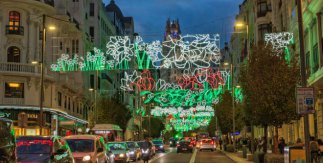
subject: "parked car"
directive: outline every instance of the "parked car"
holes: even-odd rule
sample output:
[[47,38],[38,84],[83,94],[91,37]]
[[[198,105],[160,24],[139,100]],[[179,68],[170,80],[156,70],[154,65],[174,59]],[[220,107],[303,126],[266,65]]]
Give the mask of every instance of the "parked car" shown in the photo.
[[131,160],[135,161],[140,160],[141,156],[141,150],[139,146],[136,142],[132,141],[128,141],[126,142],[129,149],[129,155]]
[[126,163],[131,161],[129,154],[129,149],[127,145],[127,143],[123,142],[109,142],[107,145],[115,156],[114,158],[115,162],[119,162]]
[[201,143],[202,145],[202,140],[201,139],[196,141],[196,146],[194,146],[198,149],[200,149]]
[[[150,142],[152,146],[151,147],[149,150],[151,158],[156,154],[156,150],[153,143],[151,142]],[[137,143],[140,147],[140,149],[144,149],[145,148],[146,150],[147,146],[146,148],[145,146],[146,142],[144,141],[138,141]]]
[[154,140],[152,141],[155,147],[156,151],[166,152],[165,151],[164,144],[162,140]]
[[15,162],[15,138],[12,127],[12,121],[4,118],[0,118],[0,162]]
[[16,157],[17,162],[37,162],[50,163],[48,162],[55,163],[74,163],[74,160],[73,155],[68,145],[62,138],[54,136],[19,136],[21,137],[17,137],[16,144]]
[[64,138],[70,147],[74,157],[76,163],[86,162],[97,163],[104,163],[107,161],[106,150],[103,143],[101,142],[99,137],[95,135],[72,135]]
[[193,144],[190,143],[190,141],[184,140],[183,140],[179,142],[177,146],[177,153],[188,152],[192,153],[193,151]]
[[202,139],[200,143],[200,147],[199,149],[200,151],[205,150],[209,150],[214,151],[216,148],[215,142],[211,139]]

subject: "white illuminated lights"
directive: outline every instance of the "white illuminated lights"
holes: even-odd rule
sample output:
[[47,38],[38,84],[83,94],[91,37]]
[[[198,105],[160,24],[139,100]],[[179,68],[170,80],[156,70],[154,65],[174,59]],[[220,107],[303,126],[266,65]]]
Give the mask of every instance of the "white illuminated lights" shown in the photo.
[[265,37],[264,40],[267,46],[268,45],[270,44],[274,50],[274,52],[281,53],[282,53],[285,48],[292,42],[293,38],[293,33],[287,32],[282,32],[278,33],[266,33],[264,37]]

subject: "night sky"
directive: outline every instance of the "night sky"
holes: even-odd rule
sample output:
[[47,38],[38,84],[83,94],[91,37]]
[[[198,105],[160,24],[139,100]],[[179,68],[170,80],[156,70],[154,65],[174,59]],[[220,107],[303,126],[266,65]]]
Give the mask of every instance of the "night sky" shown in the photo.
[[[229,41],[233,26],[234,19],[239,9],[239,4],[241,4],[243,0],[115,0],[116,3],[122,11],[124,16],[132,16],[134,19],[135,27],[135,31],[141,35],[145,41],[162,40],[165,29],[166,21],[169,17],[171,20],[179,18],[182,34],[210,34],[219,33],[221,36],[221,42],[222,46],[225,41]],[[106,4],[110,4],[110,0],[103,0]]]

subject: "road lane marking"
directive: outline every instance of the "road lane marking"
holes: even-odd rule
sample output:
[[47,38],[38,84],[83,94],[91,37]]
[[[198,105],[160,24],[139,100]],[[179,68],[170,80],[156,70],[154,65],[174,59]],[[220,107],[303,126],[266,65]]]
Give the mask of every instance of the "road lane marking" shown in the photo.
[[153,159],[149,160],[149,163],[151,163],[156,160],[167,155],[173,151],[169,150],[167,150],[169,151],[165,153],[160,153],[162,154],[158,155],[158,157],[154,156],[156,157],[153,157]]
[[197,150],[195,148],[192,156],[190,160],[190,163],[194,163],[195,162],[195,158],[197,153]]

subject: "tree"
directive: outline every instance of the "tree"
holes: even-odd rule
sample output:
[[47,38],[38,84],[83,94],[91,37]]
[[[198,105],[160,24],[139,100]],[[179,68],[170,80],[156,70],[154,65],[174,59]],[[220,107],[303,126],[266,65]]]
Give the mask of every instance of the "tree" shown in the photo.
[[97,110],[98,108],[97,115],[98,118],[97,123],[107,123],[116,124],[120,126],[123,130],[124,131],[126,130],[127,124],[131,117],[131,113],[130,111],[124,104],[120,103],[119,99],[102,95],[100,99],[98,101]]
[[[275,132],[274,143],[275,146],[274,152],[277,152],[278,133],[278,129],[283,123],[287,123],[296,118],[297,116],[295,106],[295,89],[299,79],[299,72],[297,60],[293,59],[289,65],[285,60],[284,56],[273,52],[271,47],[260,44],[252,49],[252,53],[249,57],[248,63],[242,67],[240,75],[240,81],[245,99],[244,110],[246,117],[246,123],[263,126],[265,130],[265,140],[267,139],[267,126],[276,126]],[[267,152],[267,146],[265,141],[264,152]]]
[[[225,91],[222,95],[220,99],[220,101],[215,107],[215,114],[218,119],[218,124],[220,129],[223,134],[228,134],[233,131],[233,114],[232,97],[230,92],[229,91]],[[244,125],[244,121],[243,120],[244,116],[242,113],[241,109],[240,104],[235,103],[235,120],[236,124],[235,128],[237,132],[238,131],[242,129]],[[215,122],[215,118],[214,117],[212,121],[211,119],[211,124],[213,124],[209,126],[209,129],[213,128],[213,126]]]
[[164,129],[165,128],[163,123],[160,119],[155,117],[151,117],[150,120],[150,127],[149,124],[149,120],[147,117],[143,122],[143,129],[144,129],[148,132],[145,135],[145,137],[148,137],[149,135],[149,130],[151,135],[151,137],[156,137],[154,138],[160,137],[161,133]]

